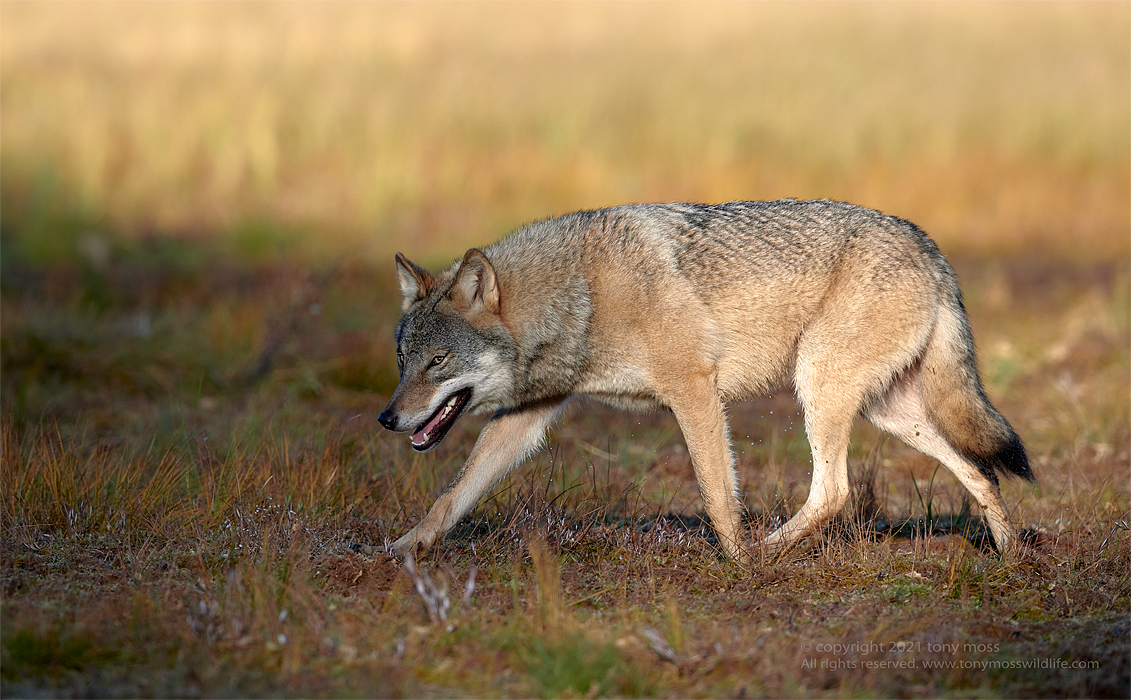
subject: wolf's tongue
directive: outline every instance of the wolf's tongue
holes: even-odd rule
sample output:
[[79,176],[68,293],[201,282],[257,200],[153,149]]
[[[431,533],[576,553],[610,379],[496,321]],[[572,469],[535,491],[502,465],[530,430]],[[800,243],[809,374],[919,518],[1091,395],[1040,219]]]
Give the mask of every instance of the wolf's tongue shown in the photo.
[[410,437],[413,444],[418,446],[426,444],[436,428],[450,412],[452,401],[450,401],[440,410],[419,430]]

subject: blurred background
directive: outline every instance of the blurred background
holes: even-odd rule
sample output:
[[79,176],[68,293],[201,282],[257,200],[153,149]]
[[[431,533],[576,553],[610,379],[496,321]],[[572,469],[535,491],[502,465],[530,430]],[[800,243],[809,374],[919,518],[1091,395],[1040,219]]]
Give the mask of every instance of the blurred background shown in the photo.
[[[972,303],[988,299],[1007,309],[1024,290],[1067,279],[1125,280],[1131,236],[1131,7],[1126,3],[307,3],[5,2],[0,8],[0,233],[5,410],[18,416],[92,419],[107,396],[160,397],[178,389],[201,397],[269,379],[318,397],[335,390],[367,407],[396,383],[390,335],[398,311],[391,256],[398,250],[434,268],[529,221],[575,210],[630,202],[821,198],[850,201],[913,220],[957,263]],[[1027,366],[1002,350],[1008,377]]]
[[6,252],[44,262],[75,253],[79,229],[117,238],[230,239],[250,253],[284,250],[307,256],[359,255],[384,262],[393,248],[437,262],[497,237],[523,222],[569,211],[637,201],[718,201],[791,197],[848,200],[917,221],[950,253],[1091,257],[1127,254],[1129,212],[1129,10],[1126,3],[785,3],[424,3],[11,3],[4,3],[0,36],[0,147]]

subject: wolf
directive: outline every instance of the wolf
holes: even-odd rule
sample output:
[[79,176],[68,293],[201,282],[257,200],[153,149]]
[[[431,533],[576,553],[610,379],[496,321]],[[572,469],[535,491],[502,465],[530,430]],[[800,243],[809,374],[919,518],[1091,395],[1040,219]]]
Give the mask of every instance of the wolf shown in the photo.
[[852,424],[857,414],[949,468],[977,500],[998,549],[1006,550],[1018,542],[998,485],[998,473],[1035,480],[1021,439],[986,396],[976,367],[974,342],[955,274],[933,241],[911,222],[843,202],[790,200],[716,204],[637,204],[580,212],[527,225],[487,248],[473,248],[435,277],[398,253],[394,261],[403,301],[396,337],[400,382],[378,420],[388,430],[408,433],[414,451],[434,449],[463,413],[492,413],[461,470],[419,524],[392,544],[399,555],[430,546],[475,506],[484,493],[541,445],[547,428],[570,400],[583,396],[630,410],[670,410],[685,439],[707,515],[729,557],[748,560],[725,405],[791,381],[802,408],[813,464],[811,485],[805,505],[761,543],[769,552],[780,552],[821,528],[842,509],[849,494],[847,451]]

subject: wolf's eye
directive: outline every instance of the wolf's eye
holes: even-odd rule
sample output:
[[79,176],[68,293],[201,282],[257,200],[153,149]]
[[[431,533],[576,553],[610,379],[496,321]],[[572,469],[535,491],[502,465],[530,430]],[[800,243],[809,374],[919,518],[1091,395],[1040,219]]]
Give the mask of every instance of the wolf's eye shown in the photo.
[[403,373],[404,361],[404,357],[402,353],[398,351],[397,356],[397,361],[399,370]]
[[446,356],[444,355],[438,355],[433,358],[431,362],[431,366],[437,366],[441,364],[445,360]]

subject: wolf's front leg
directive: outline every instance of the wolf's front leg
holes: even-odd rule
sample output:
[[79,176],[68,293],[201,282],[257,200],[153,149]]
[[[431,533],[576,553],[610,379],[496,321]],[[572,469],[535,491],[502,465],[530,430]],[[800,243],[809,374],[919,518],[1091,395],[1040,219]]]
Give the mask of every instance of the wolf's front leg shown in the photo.
[[454,527],[465,514],[474,508],[484,493],[539,446],[546,430],[564,404],[562,399],[554,399],[498,413],[487,423],[476,442],[467,461],[453,481],[441,495],[423,520],[404,536],[392,544],[398,555],[403,556],[419,547],[429,548],[436,539]]
[[748,563],[749,557],[744,548],[745,541],[741,519],[741,508],[723,404],[716,393],[713,380],[707,377],[690,376],[671,401],[671,407],[680,426],[690,454],[699,489],[712,524],[727,555],[739,563]]

